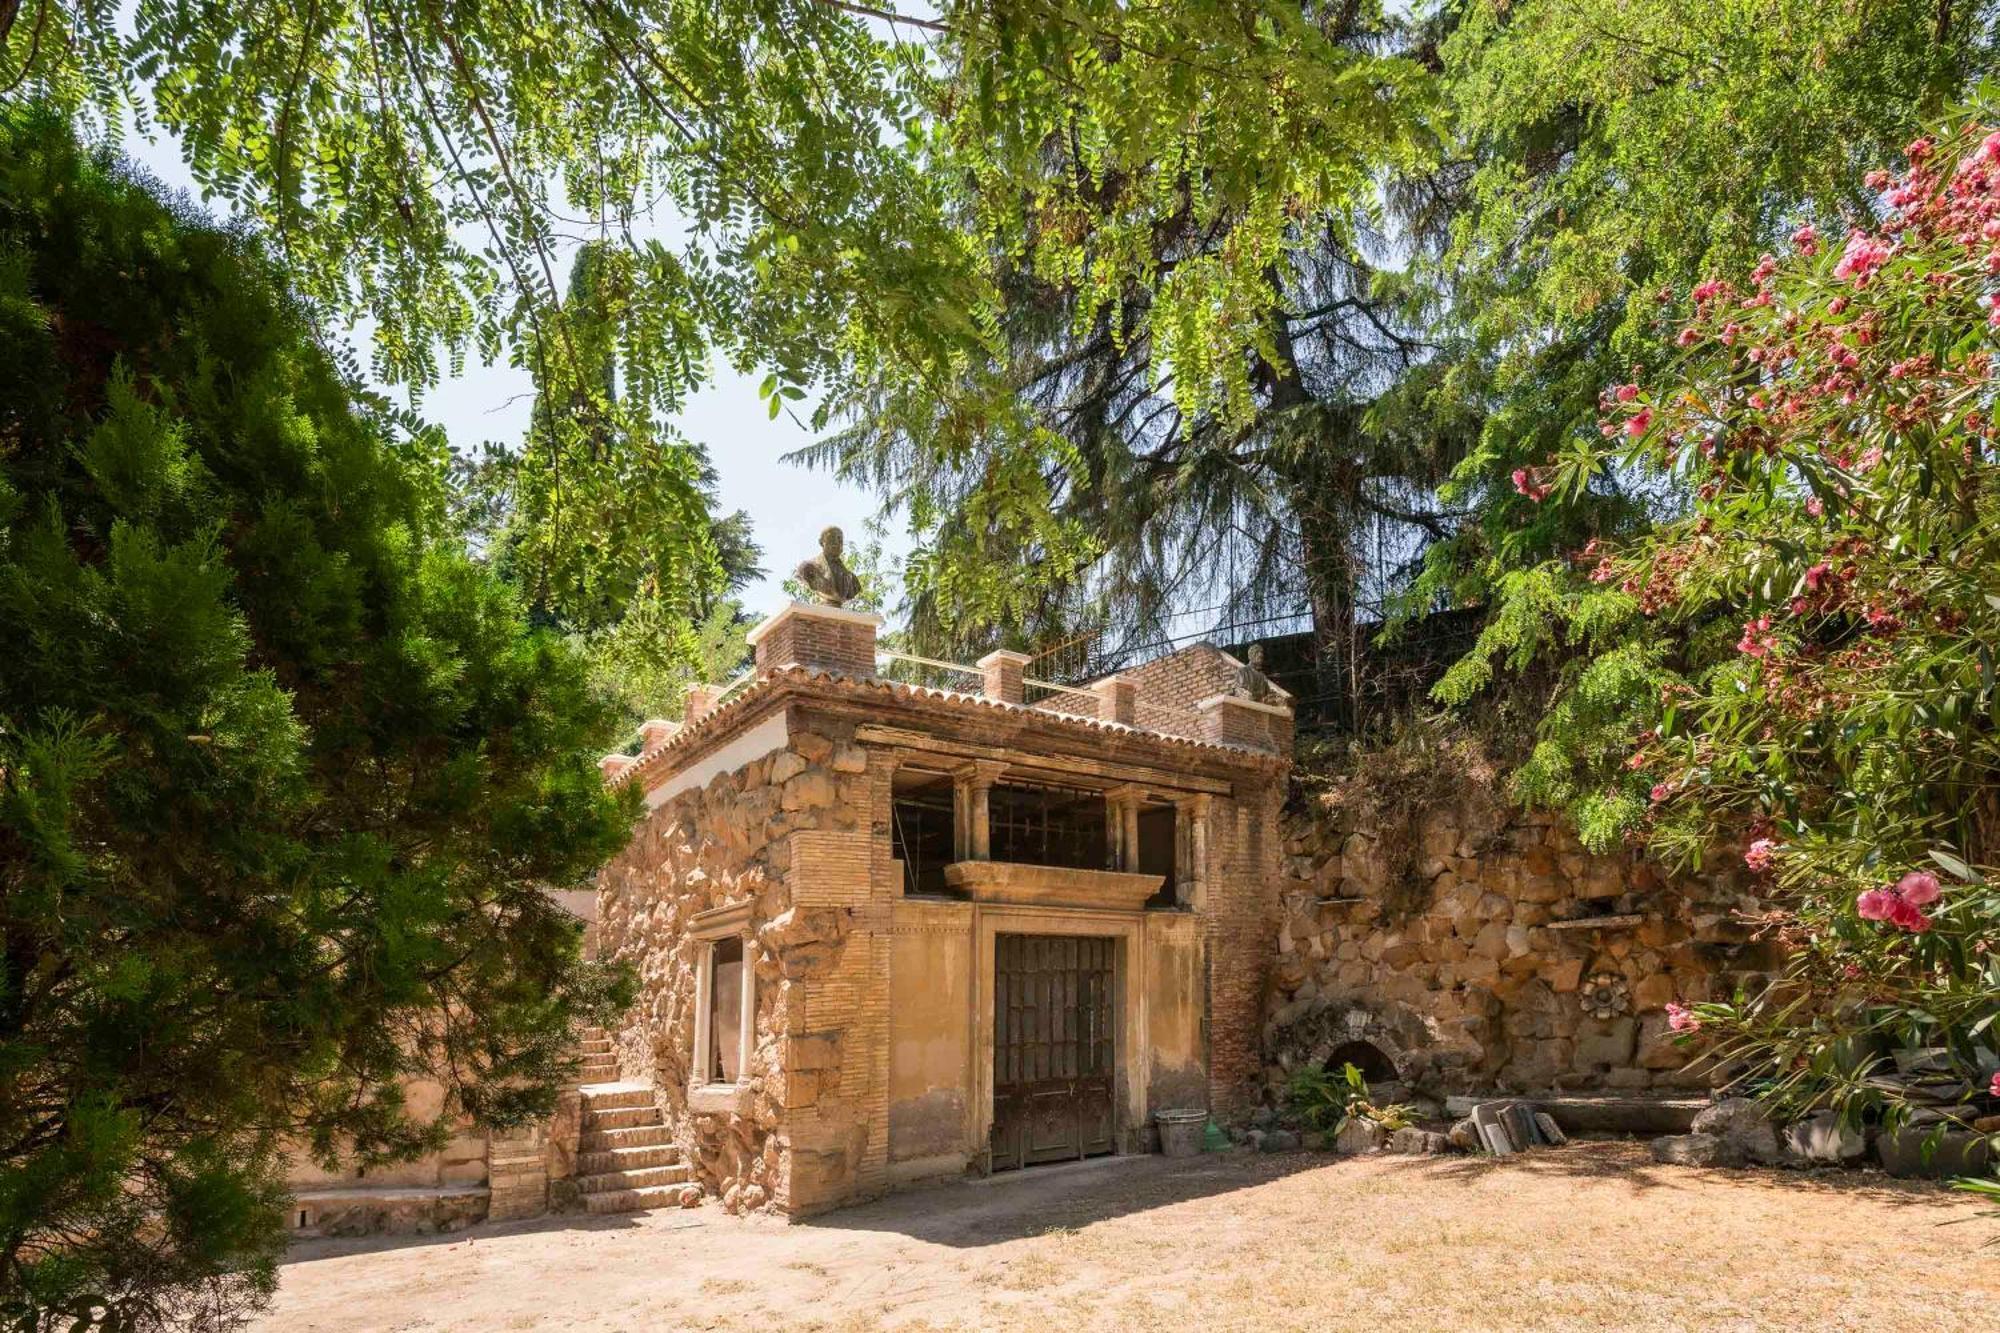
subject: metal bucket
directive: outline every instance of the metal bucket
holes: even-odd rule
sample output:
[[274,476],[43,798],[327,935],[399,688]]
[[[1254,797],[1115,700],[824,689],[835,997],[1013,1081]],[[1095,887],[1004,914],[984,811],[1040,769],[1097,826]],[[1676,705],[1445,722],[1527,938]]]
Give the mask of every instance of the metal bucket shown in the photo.
[[1199,1155],[1203,1150],[1203,1133],[1208,1116],[1204,1109],[1171,1109],[1157,1112],[1154,1118],[1158,1126],[1162,1153],[1169,1158],[1186,1158]]

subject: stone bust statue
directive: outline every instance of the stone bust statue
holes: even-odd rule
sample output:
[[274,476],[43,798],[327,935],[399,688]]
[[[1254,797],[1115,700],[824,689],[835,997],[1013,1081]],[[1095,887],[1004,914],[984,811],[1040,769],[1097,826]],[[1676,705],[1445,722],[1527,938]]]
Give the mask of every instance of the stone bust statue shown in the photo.
[[1240,673],[1238,695],[1258,702],[1267,702],[1271,694],[1271,683],[1264,671],[1264,647],[1260,642],[1248,646],[1247,661]]
[[796,570],[797,577],[822,603],[837,607],[860,594],[861,588],[859,579],[843,561],[844,535],[838,526],[829,526],[819,535],[820,554],[802,563]]

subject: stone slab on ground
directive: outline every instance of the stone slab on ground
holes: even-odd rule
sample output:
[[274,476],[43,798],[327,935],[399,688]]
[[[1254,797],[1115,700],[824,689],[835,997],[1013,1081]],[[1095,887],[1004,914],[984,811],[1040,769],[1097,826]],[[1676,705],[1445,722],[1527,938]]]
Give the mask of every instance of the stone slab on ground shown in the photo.
[[[1690,1132],[1695,1116],[1711,1104],[1707,1097],[1676,1097],[1645,1095],[1611,1095],[1552,1093],[1524,1098],[1549,1115],[1568,1134],[1605,1133],[1650,1137]],[[1494,1098],[1489,1096],[1455,1096],[1447,1099],[1446,1112],[1455,1117],[1469,1116],[1476,1105]]]
[[487,1219],[491,1194],[485,1185],[438,1187],[392,1187],[341,1186],[295,1192],[287,1213],[288,1228],[295,1238],[350,1237],[369,1235],[425,1235],[457,1231]]

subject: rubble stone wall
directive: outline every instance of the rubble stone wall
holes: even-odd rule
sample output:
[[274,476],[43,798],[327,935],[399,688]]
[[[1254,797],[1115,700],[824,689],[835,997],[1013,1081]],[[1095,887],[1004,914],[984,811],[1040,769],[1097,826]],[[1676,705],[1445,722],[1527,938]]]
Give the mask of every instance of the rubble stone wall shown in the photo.
[[[866,755],[853,743],[794,724],[786,745],[671,798],[647,816],[624,851],[599,875],[599,957],[630,963],[639,976],[639,995],[615,1041],[623,1077],[651,1082],[675,1139],[700,1182],[734,1211],[751,1211],[772,1202],[783,1206],[792,1168],[781,1126],[787,1105],[805,1098],[804,1088],[786,1086],[787,1054],[797,1082],[838,1086],[837,1041],[803,1027],[802,982],[839,966],[851,919],[839,908],[795,905],[788,881],[796,831],[866,832],[870,791]],[[749,956],[756,975],[755,1053],[747,1072],[747,1099],[734,1111],[690,1107],[696,984],[704,942],[686,933],[698,913],[751,900]]]
[[1590,855],[1555,817],[1519,811],[1488,783],[1468,778],[1455,798],[1419,821],[1414,861],[1399,872],[1353,788],[1295,803],[1286,810],[1283,909],[1264,1034],[1266,1094],[1275,1096],[1294,1067],[1323,1062],[1348,1041],[1367,1042],[1390,1059],[1407,1087],[1434,1094],[1489,1090],[1660,1090],[1708,1085],[1707,1065],[1673,1042],[1663,1007],[1725,995],[1747,974],[1767,974],[1777,967],[1776,951],[1740,917],[1760,906],[1744,873],[1731,867],[1698,879],[1670,879],[1636,852]]

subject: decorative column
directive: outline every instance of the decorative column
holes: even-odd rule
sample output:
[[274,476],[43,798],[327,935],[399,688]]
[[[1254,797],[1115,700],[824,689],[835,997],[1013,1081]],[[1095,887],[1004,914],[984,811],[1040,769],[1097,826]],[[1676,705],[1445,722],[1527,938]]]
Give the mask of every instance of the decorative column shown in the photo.
[[1199,909],[1205,905],[1208,855],[1208,823],[1212,798],[1206,793],[1178,798],[1175,803],[1177,835],[1176,897],[1179,904]]
[[958,860],[991,860],[991,851],[989,798],[991,788],[1008,768],[1004,761],[972,761],[954,772],[955,816],[955,855]]
[[1112,869],[1136,873],[1139,868],[1139,813],[1147,795],[1146,788],[1130,784],[1105,791]]

